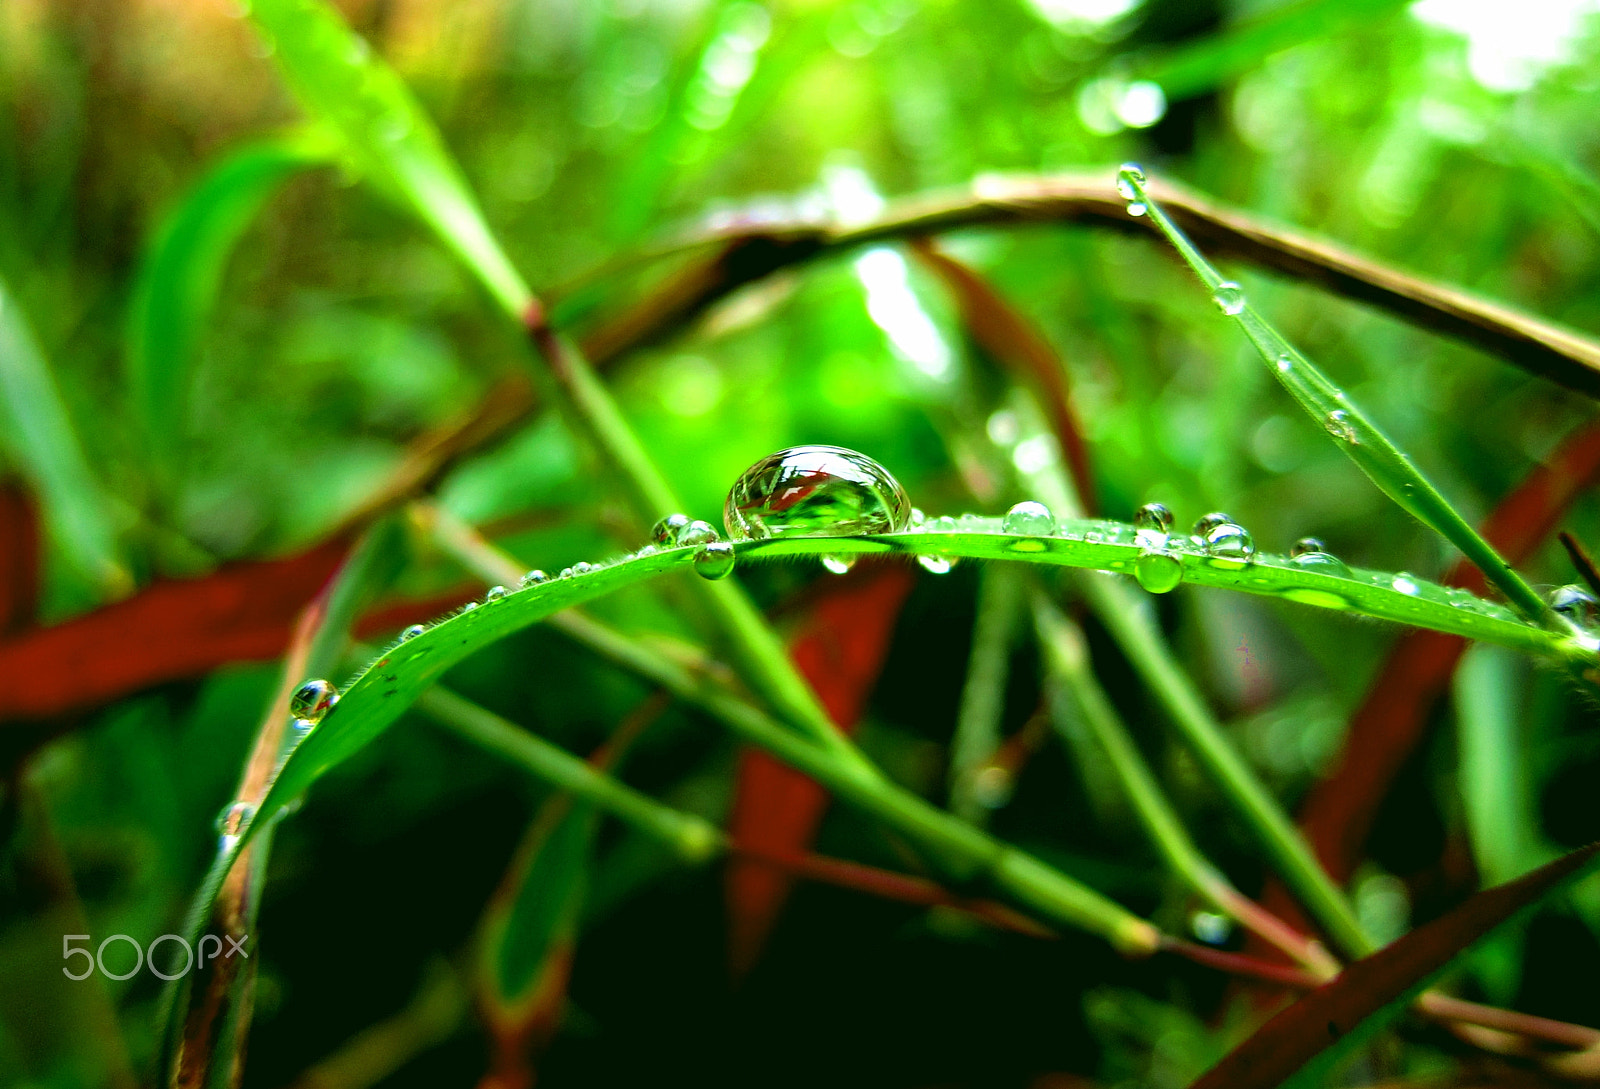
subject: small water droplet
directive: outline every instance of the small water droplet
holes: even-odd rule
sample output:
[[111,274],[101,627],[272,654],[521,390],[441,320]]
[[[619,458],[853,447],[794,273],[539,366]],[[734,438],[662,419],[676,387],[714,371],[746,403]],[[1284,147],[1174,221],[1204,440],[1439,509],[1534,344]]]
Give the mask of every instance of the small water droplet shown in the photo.
[[958,527],[957,520],[949,515],[936,517],[929,526],[930,531],[937,532],[954,532]]
[[1192,534],[1203,542],[1212,530],[1221,525],[1234,522],[1231,516],[1222,512],[1211,512],[1198,518],[1192,528]]
[[1041,502],[1027,500],[1016,504],[1007,511],[1002,522],[1002,531],[1008,534],[1022,536],[1042,537],[1054,535],[1055,530],[1055,519],[1049,508]]
[[1137,200],[1127,202],[1126,209],[1129,215],[1135,217],[1141,217],[1147,214],[1148,210],[1148,206],[1146,202]]
[[845,575],[851,570],[856,561],[856,557],[852,555],[834,555],[830,554],[819,557],[821,564],[827,571],[835,575]]
[[912,507],[910,513],[909,524],[910,528],[923,528],[927,522],[927,518],[924,512],[920,508]]
[[729,537],[736,540],[791,536],[842,536],[903,531],[910,523],[911,504],[903,488],[884,467],[864,454],[840,447],[813,445],[784,449],[762,459],[743,472],[731,488],[724,507],[724,520]]
[[677,536],[690,522],[689,516],[682,513],[671,513],[658,520],[651,529],[651,539],[653,543],[661,547],[673,547],[677,542]]
[[707,580],[719,580],[733,572],[736,560],[733,543],[727,541],[715,540],[700,545],[693,558],[693,566],[696,573]]
[[1280,354],[1276,360],[1276,367],[1279,373],[1287,373],[1293,369],[1293,360],[1291,356],[1287,354]]
[[1190,920],[1190,929],[1197,939],[1209,945],[1219,946],[1227,943],[1231,937],[1234,929],[1234,924],[1227,916],[1212,912],[1198,911],[1193,913]]
[[400,634],[400,641],[408,641],[422,635],[426,631],[426,627],[421,624],[415,624],[405,628]]
[[1319,538],[1308,536],[1299,539],[1291,546],[1290,553],[1291,558],[1297,558],[1310,553],[1328,552],[1325,543]]
[[1252,536],[1244,527],[1232,522],[1225,522],[1211,528],[1204,538],[1206,552],[1213,566],[1238,569],[1252,562],[1256,549]]
[[1135,513],[1133,521],[1136,541],[1145,548],[1160,549],[1166,546],[1174,520],[1172,512],[1165,505],[1158,503],[1149,503],[1140,507]]
[[507,587],[501,585],[497,585],[490,588],[485,595],[485,604],[498,601],[506,597],[508,593]]
[[1145,549],[1135,561],[1134,570],[1137,581],[1148,592],[1160,594],[1170,592],[1178,586],[1182,579],[1182,563],[1178,556],[1162,549]]
[[1230,281],[1223,281],[1214,288],[1212,294],[1213,301],[1224,314],[1231,316],[1239,315],[1245,309],[1246,299],[1243,290],[1237,283]]
[[710,523],[700,520],[696,520],[691,522],[679,531],[675,543],[679,546],[698,546],[708,544],[721,539],[721,535]]
[[557,577],[562,580],[572,579],[575,570],[571,567],[566,567],[561,570]]
[[1117,174],[1116,184],[1119,195],[1125,200],[1130,202],[1140,200],[1138,187],[1147,181],[1146,176],[1141,166],[1136,163],[1126,162],[1121,165]]
[[472,601],[468,601],[461,606],[460,612],[463,613],[470,612],[478,608],[479,604],[476,600]]
[[1404,571],[1392,577],[1391,585],[1394,590],[1407,595],[1418,595],[1419,587],[1409,574]]
[[1582,628],[1593,628],[1600,619],[1600,602],[1588,591],[1579,585],[1567,585],[1554,590],[1549,597],[1549,602],[1553,610]]
[[1318,549],[1308,551],[1292,552],[1291,562],[1300,569],[1341,577],[1349,577],[1350,573],[1348,566],[1337,557],[1323,550]]
[[317,721],[305,718],[293,718],[290,724],[290,749],[295,748],[309,736],[318,725]]
[[1336,409],[1329,412],[1325,420],[1325,427],[1329,434],[1340,441],[1355,444],[1360,441],[1354,424],[1350,417],[1349,413],[1342,409]]
[[215,826],[217,833],[225,835],[237,835],[242,827],[255,814],[255,807],[248,802],[236,801],[223,808],[216,819]]
[[957,562],[952,558],[944,556],[929,554],[919,554],[916,558],[919,565],[932,574],[941,575],[949,573]]
[[332,683],[321,679],[308,680],[297,688],[291,696],[289,703],[289,711],[293,717],[308,720],[314,724],[321,721],[328,711],[338,702],[339,696],[337,689]]

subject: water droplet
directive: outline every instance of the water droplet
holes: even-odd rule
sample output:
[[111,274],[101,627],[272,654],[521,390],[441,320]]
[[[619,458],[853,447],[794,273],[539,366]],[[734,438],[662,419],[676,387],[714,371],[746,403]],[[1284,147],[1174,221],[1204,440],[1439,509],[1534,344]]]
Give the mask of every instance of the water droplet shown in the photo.
[[1148,592],[1160,594],[1170,592],[1180,584],[1182,577],[1182,564],[1179,557],[1168,551],[1157,549],[1147,549],[1141,553],[1134,563],[1134,571],[1137,581]]
[[957,521],[952,517],[947,515],[935,518],[929,526],[930,531],[937,532],[954,532],[957,528]]
[[1256,549],[1252,536],[1244,527],[1232,522],[1225,522],[1212,528],[1205,535],[1205,549],[1213,566],[1232,568],[1242,568],[1253,560]]
[[1349,567],[1337,557],[1323,550],[1306,551],[1293,552],[1291,558],[1293,564],[1300,569],[1340,577],[1350,577]]
[[715,540],[700,545],[693,558],[693,566],[696,573],[707,580],[718,580],[724,578],[733,571],[735,564],[735,553],[733,544],[727,541]]
[[919,565],[932,574],[941,575],[949,573],[955,565],[955,560],[949,557],[930,554],[920,554],[916,557]]
[[255,806],[243,801],[236,801],[223,808],[216,819],[215,827],[218,834],[237,836],[242,827],[255,814]]
[[1128,162],[1122,164],[1117,173],[1116,185],[1119,194],[1124,200],[1132,202],[1140,200],[1138,188],[1147,180],[1144,171],[1137,163]]
[[735,540],[790,536],[842,536],[903,531],[909,524],[911,506],[903,488],[885,468],[864,454],[838,447],[817,445],[785,449],[763,458],[740,475],[731,488],[723,512],[728,535]]
[[845,575],[851,570],[856,561],[856,557],[852,555],[830,555],[820,556],[820,562],[826,570],[835,575]]
[[1319,538],[1309,536],[1298,539],[1291,547],[1290,554],[1291,558],[1298,558],[1310,553],[1323,553],[1328,552],[1325,543]]
[[1013,535],[1038,537],[1051,536],[1055,530],[1055,519],[1049,508],[1040,502],[1030,500],[1017,503],[1008,510],[1002,522],[1002,532]]
[[676,544],[680,546],[700,546],[721,540],[721,534],[710,524],[701,520],[694,520],[680,530],[676,538]]
[[548,581],[549,576],[542,570],[538,569],[533,569],[524,574],[520,581],[520,586],[525,588],[540,584]]
[[1292,370],[1294,365],[1292,357],[1287,354],[1280,354],[1276,360],[1276,367],[1279,373],[1287,373]]
[[1227,943],[1234,930],[1233,922],[1226,916],[1218,913],[1198,911],[1191,916],[1190,923],[1191,931],[1197,939],[1210,945],[1222,945]]
[[1409,574],[1404,571],[1392,577],[1391,585],[1394,590],[1407,595],[1415,595],[1419,593],[1419,587]]
[[1126,208],[1129,215],[1135,217],[1140,217],[1146,215],[1148,211],[1148,206],[1146,202],[1138,200],[1132,200],[1127,203]]
[[306,682],[299,686],[291,696],[289,703],[289,711],[294,718],[308,720],[314,724],[321,721],[325,715],[338,702],[339,696],[336,686],[325,680],[315,679]]
[[422,635],[426,631],[426,627],[421,624],[414,624],[404,629],[400,634],[400,641],[408,641]]
[[1169,508],[1159,503],[1149,503],[1140,507],[1135,513],[1133,521],[1136,529],[1157,531],[1163,534],[1169,533],[1174,523],[1174,517]]
[[681,513],[673,513],[665,516],[655,523],[651,530],[651,539],[654,544],[663,547],[673,547],[677,542],[677,536],[690,522],[688,515]]
[[1558,588],[1549,595],[1549,602],[1553,610],[1579,626],[1585,628],[1594,627],[1600,619],[1600,601],[1583,587],[1576,585],[1569,585]]
[[1358,434],[1348,412],[1342,409],[1336,409],[1329,412],[1325,420],[1325,427],[1329,434],[1340,441],[1355,444],[1359,442]]
[[497,585],[490,588],[485,595],[485,604],[498,601],[506,597],[508,591],[506,587],[502,585]]
[[1231,516],[1222,512],[1211,512],[1200,517],[1194,524],[1192,530],[1193,535],[1203,542],[1212,530],[1219,526],[1233,522]]
[[475,601],[468,601],[461,606],[460,612],[464,613],[472,611],[478,608],[479,602]]
[[290,727],[290,749],[296,747],[310,735],[317,726],[318,722],[310,719],[297,717],[291,720]]
[[924,512],[920,508],[912,507],[910,512],[909,525],[912,528],[923,528],[927,522],[927,518]]
[[1247,300],[1242,288],[1237,283],[1230,281],[1223,281],[1214,288],[1212,294],[1213,301],[1224,314],[1231,316],[1239,315],[1244,309]]
[[574,574],[574,571],[572,567],[568,567],[562,569],[558,576],[558,579],[566,580],[572,578]]

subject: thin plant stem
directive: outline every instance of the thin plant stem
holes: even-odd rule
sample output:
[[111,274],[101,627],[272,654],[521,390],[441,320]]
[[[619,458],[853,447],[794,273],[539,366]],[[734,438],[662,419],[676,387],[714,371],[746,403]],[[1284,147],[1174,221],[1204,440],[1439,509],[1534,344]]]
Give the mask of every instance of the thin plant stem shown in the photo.
[[985,808],[977,795],[978,776],[998,748],[1012,638],[1017,621],[1020,601],[1018,572],[1005,565],[985,567],[980,574],[977,620],[951,748],[948,780],[951,811],[974,823],[981,823]]
[[1142,174],[1125,167],[1118,180],[1130,190],[1130,210],[1141,207],[1214,297],[1218,306],[1238,323],[1279,382],[1314,420],[1336,440],[1341,450],[1391,499],[1464,553],[1525,617],[1551,625],[1561,623],[1544,601],[1452,505],[1397,446],[1321,369],[1295,348],[1249,305],[1238,285],[1225,280],[1145,189]]
[[1192,889],[1221,911],[1292,958],[1319,979],[1333,978],[1339,964],[1317,943],[1299,933],[1240,893],[1196,846],[1089,667],[1087,648],[1079,627],[1035,591],[1032,602],[1035,623],[1049,671],[1060,680],[1103,750],[1151,839],[1169,865]]

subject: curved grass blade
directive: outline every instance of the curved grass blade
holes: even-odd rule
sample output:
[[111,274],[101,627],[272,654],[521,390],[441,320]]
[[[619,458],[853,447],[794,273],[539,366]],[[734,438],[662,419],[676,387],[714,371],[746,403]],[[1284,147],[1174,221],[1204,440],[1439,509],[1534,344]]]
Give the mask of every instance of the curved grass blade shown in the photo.
[[1572,852],[1511,883],[1483,890],[1440,918],[1414,930],[1378,952],[1352,964],[1334,980],[1282,1011],[1192,1085],[1193,1089],[1264,1089],[1285,1084],[1304,1089],[1318,1085],[1336,1062],[1396,1016],[1433,976],[1480,938],[1589,868],[1600,854],[1600,843]]
[[1223,278],[1147,192],[1141,172],[1125,168],[1118,177],[1130,194],[1130,208],[1142,204],[1148,215],[1210,292],[1221,309],[1238,323],[1280,383],[1368,477],[1398,505],[1445,538],[1467,556],[1526,618],[1550,624],[1563,623],[1499,553],[1477,532],[1385,434],[1317,366],[1297,350],[1247,303],[1241,288]]
[[432,122],[401,79],[345,23],[334,8],[320,0],[254,0],[250,16],[273,46],[273,57],[310,115],[329,124],[343,138],[345,161],[411,209],[469,266],[508,313],[521,314],[533,295],[489,231],[477,203]]
[[120,557],[112,508],[87,459],[47,363],[25,317],[4,281],[0,281],[0,420],[4,446],[39,495],[51,536],[70,565],[103,597],[118,598],[133,590],[132,578]]
[[203,328],[213,306],[224,269],[241,235],[276,189],[295,173],[330,162],[333,148],[327,138],[308,131],[261,141],[239,149],[212,167],[165,220],[141,264],[126,333],[128,377],[134,410],[156,464],[171,473],[183,439],[189,376]]

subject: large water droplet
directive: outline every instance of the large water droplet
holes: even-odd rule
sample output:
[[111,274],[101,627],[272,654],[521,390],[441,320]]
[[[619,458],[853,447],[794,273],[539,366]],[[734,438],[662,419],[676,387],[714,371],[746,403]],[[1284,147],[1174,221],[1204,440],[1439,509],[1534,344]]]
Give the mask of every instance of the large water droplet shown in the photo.
[[693,560],[693,566],[696,573],[707,580],[719,580],[733,572],[736,560],[733,543],[726,541],[716,540],[702,544],[695,553]]
[[421,624],[414,624],[403,629],[399,637],[401,641],[408,641],[422,635],[426,631],[426,627]]
[[1028,500],[1016,504],[1007,511],[1002,522],[1002,529],[1005,533],[1020,536],[1045,537],[1053,535],[1056,529],[1054,516],[1047,506],[1037,501]]
[[1213,566],[1240,569],[1252,561],[1256,549],[1252,536],[1244,527],[1232,522],[1225,522],[1211,528],[1205,535],[1205,549]]
[[1213,301],[1224,314],[1231,316],[1239,315],[1244,309],[1246,302],[1244,291],[1237,283],[1230,281],[1223,281],[1214,288],[1212,294]]
[[527,588],[548,581],[549,576],[542,570],[538,569],[533,569],[524,574],[520,580],[520,587]]
[[659,547],[673,547],[677,542],[677,536],[690,522],[689,516],[682,513],[673,513],[665,516],[656,522],[651,530],[651,541]]
[[828,554],[820,557],[821,564],[827,571],[835,575],[845,575],[852,569],[857,559],[854,555],[838,555]]
[[1569,585],[1558,588],[1549,595],[1549,602],[1553,610],[1583,628],[1593,628],[1600,619],[1600,602],[1588,591],[1579,585]]
[[1325,543],[1319,538],[1309,536],[1298,539],[1291,547],[1290,554],[1291,558],[1297,558],[1312,553],[1323,553],[1328,552]]
[[[1308,551],[1293,551],[1291,557],[1292,564],[1301,569],[1339,577],[1349,577],[1350,573],[1348,566],[1337,557],[1321,549],[1315,549]],[[1313,537],[1305,540],[1315,540]],[[1300,547],[1298,542],[1296,548]]]
[[947,574],[954,566],[956,561],[952,558],[933,554],[920,554],[916,557],[919,565],[930,573],[938,575]]
[[721,535],[710,523],[700,520],[695,520],[686,525],[678,532],[675,543],[679,546],[700,546],[721,540]]
[[1136,540],[1142,546],[1152,549],[1163,549],[1167,543],[1174,520],[1172,513],[1165,505],[1158,503],[1149,503],[1140,507],[1135,513],[1133,521]]
[[293,717],[310,721],[314,724],[320,722],[327,712],[338,702],[339,694],[336,687],[326,680],[314,679],[300,685],[291,696],[289,703],[289,711]]
[[1178,556],[1165,550],[1147,549],[1138,556],[1134,565],[1135,576],[1141,587],[1152,593],[1167,593],[1176,588],[1182,580],[1182,563]]
[[839,447],[816,445],[785,449],[763,458],[740,475],[731,488],[723,512],[728,535],[735,540],[790,536],[841,536],[901,531],[909,526],[911,505],[903,488],[884,467],[863,454]]
[[1329,412],[1324,420],[1326,431],[1335,438],[1346,443],[1356,444],[1359,440],[1355,426],[1348,413],[1342,409],[1336,409]]

